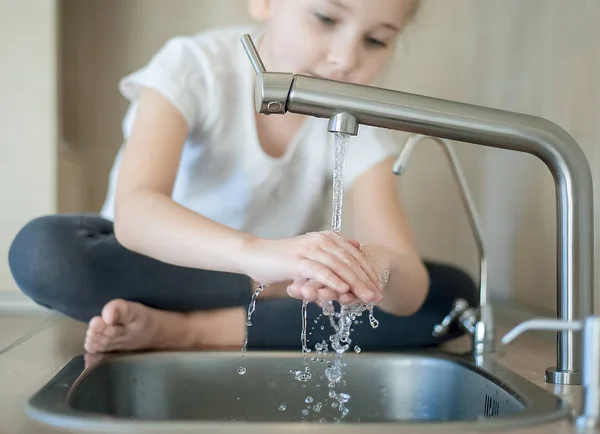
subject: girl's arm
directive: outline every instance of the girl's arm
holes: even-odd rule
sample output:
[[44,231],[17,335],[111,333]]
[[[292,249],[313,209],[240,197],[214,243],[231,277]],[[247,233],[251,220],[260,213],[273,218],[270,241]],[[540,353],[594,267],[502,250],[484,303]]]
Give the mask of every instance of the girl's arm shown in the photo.
[[357,287],[362,298],[369,300],[376,296],[379,288],[367,272],[371,266],[347,239],[328,232],[324,232],[277,240],[262,239],[243,233],[211,220],[176,203],[171,198],[183,148],[189,131],[189,126],[179,111],[159,92],[142,87],[139,98],[138,109],[131,135],[124,147],[117,183],[115,205],[115,234],[119,242],[126,248],[168,263],[181,266],[246,274],[256,281],[266,284],[305,277],[313,278],[341,292]]
[[115,234],[119,242],[127,248],[172,264],[233,272],[242,272],[240,265],[245,245],[250,241],[250,237],[197,214],[171,200],[171,196],[183,148],[188,132],[188,125],[179,111],[158,92],[150,89],[141,89],[138,110],[131,135],[124,147],[116,191],[115,208]]
[[361,247],[367,254],[389,265],[389,279],[378,307],[395,315],[409,315],[417,311],[425,300],[429,286],[429,278],[417,248],[413,233],[400,203],[397,186],[397,177],[392,173],[393,159],[388,159],[365,172],[355,180],[349,191],[349,204],[352,217],[352,237],[361,242]]

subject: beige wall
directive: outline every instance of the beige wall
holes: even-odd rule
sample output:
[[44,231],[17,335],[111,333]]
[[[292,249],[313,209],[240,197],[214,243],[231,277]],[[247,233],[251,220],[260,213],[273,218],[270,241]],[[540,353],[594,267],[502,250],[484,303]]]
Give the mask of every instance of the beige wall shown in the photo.
[[[571,3],[560,0],[482,0],[454,0],[450,2],[428,1],[418,24],[407,37],[391,82],[393,86],[412,92],[542,116],[564,127],[581,145],[592,167],[596,187],[595,194],[596,248],[600,240],[600,217],[598,212],[600,163],[600,124],[600,3],[591,1]],[[457,148],[475,197],[488,243],[492,292],[498,296],[512,295],[525,302],[551,309],[555,307],[555,215],[555,193],[552,178],[544,165],[533,156],[457,143]],[[473,265],[474,249],[463,213],[458,204],[454,186],[438,149],[423,146],[418,162],[407,176],[403,190],[424,250]],[[595,269],[600,270],[600,261],[596,254]],[[596,309],[600,308],[600,296],[596,296]],[[600,286],[597,278],[596,294]]]
[[[404,38],[386,84],[397,89],[543,116],[561,125],[581,144],[592,166],[596,188],[596,247],[600,238],[598,204],[600,152],[596,150],[600,135],[600,3],[593,1],[566,2],[562,0],[429,0],[415,24]],[[217,25],[249,22],[244,9],[246,0],[64,0],[63,5],[64,95],[64,137],[70,146],[61,160],[61,194],[61,210],[98,209],[104,197],[107,173],[120,142],[120,121],[126,104],[117,92],[116,83],[121,76],[143,64],[172,35],[192,32]],[[552,310],[555,303],[555,223],[554,186],[551,176],[541,162],[528,155],[457,143],[457,150],[479,209],[488,244],[491,287],[497,297],[515,296],[522,301]],[[414,154],[410,169],[401,182],[402,194],[425,255],[475,269],[476,251],[447,166],[437,148],[425,143]],[[600,271],[599,253],[594,267]]]
[[26,1],[0,0],[0,196],[1,204],[0,225],[0,248],[2,252],[0,263],[0,291],[15,289],[6,260],[9,245],[19,228],[35,215],[56,212],[56,181],[57,107],[56,96],[56,6],[54,0],[30,0]]

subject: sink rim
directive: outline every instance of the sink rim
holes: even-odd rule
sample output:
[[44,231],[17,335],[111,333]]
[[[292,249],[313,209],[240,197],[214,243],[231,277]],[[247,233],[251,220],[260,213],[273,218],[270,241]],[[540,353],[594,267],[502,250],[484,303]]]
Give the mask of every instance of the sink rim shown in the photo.
[[[240,357],[239,351],[170,351],[115,353],[103,355],[97,363],[86,370],[84,354],[73,357],[43,386],[26,402],[25,411],[29,417],[39,422],[62,428],[104,432],[136,429],[146,432],[185,431],[197,432],[201,429],[207,432],[245,432],[255,428],[262,433],[268,432],[278,433],[300,426],[303,432],[321,432],[337,428],[343,429],[345,433],[362,432],[366,429],[375,429],[379,432],[397,432],[398,428],[418,427],[419,430],[430,429],[440,430],[446,427],[459,431],[472,428],[483,429],[514,428],[547,423],[568,419],[572,416],[572,407],[565,400],[506,368],[488,356],[474,356],[470,353],[458,354],[426,349],[413,351],[393,352],[364,352],[360,354],[346,353],[344,358],[371,357],[382,358],[435,359],[459,364],[501,387],[525,406],[525,410],[516,414],[496,418],[473,421],[411,421],[344,423],[328,422],[324,424],[292,422],[177,421],[145,420],[125,419],[112,416],[76,410],[69,406],[69,398],[79,385],[100,366],[118,359],[197,357],[218,355]],[[298,359],[298,351],[281,351],[257,350],[246,353],[246,358],[267,357]],[[552,406],[552,411],[545,410]]]

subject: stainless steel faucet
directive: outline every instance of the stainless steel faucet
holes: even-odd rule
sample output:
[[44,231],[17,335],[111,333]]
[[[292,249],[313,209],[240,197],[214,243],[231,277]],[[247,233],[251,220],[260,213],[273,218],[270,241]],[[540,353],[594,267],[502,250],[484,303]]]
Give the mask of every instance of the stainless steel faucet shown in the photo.
[[[265,114],[284,114],[288,112],[329,119],[329,131],[356,135],[361,124],[528,153],[536,156],[546,164],[555,179],[557,200],[557,316],[566,321],[582,320],[590,315],[593,303],[593,210],[592,179],[589,164],[582,150],[568,133],[550,121],[533,116],[369,86],[348,83],[283,72],[267,72],[249,35],[243,35],[241,41],[256,73],[255,106],[257,112]],[[557,346],[557,365],[546,370],[546,381],[561,384],[581,384],[581,338],[571,330],[558,331]]]
[[460,196],[474,237],[479,257],[479,307],[469,306],[468,302],[461,298],[454,301],[452,309],[442,322],[434,327],[433,335],[437,337],[443,336],[447,333],[454,321],[472,337],[473,345],[473,354],[478,355],[494,352],[495,342],[493,314],[490,304],[487,290],[488,276],[487,256],[484,238],[478,213],[473,200],[460,164],[452,145],[449,140],[417,134],[411,134],[407,139],[394,164],[393,171],[396,175],[402,175],[406,171],[409,159],[416,145],[422,141],[429,139],[441,147],[448,161],[456,183],[459,189]]

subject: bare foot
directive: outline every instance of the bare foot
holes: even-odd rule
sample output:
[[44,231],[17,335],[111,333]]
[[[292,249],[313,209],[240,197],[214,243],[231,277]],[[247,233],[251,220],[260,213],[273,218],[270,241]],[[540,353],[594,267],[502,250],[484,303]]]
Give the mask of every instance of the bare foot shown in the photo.
[[86,335],[84,347],[89,354],[122,351],[151,350],[188,350],[215,347],[229,347],[241,345],[244,333],[244,308],[235,308],[201,312],[181,313],[158,310],[143,305],[139,303],[116,299],[105,305],[100,316],[96,316],[90,321]]

